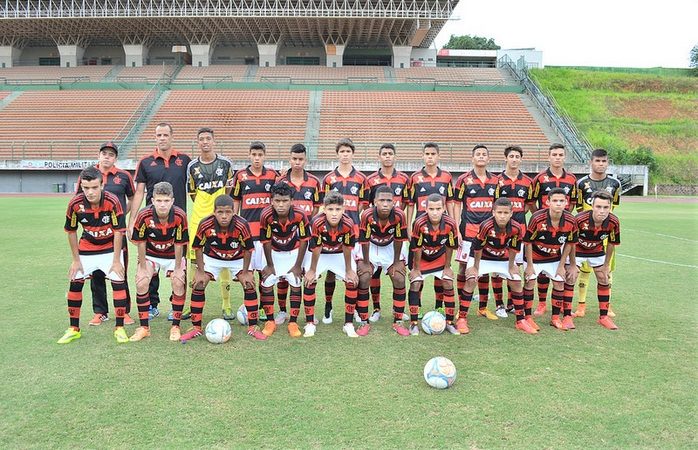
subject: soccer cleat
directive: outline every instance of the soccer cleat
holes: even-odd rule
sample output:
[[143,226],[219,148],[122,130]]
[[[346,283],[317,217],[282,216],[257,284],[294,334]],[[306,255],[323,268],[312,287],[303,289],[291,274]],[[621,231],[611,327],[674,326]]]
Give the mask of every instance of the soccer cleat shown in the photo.
[[174,311],[172,310],[171,309],[168,313],[167,320],[171,322],[174,320]]
[[539,302],[537,307],[533,314],[535,316],[541,316],[545,314],[547,310],[547,304],[544,302]]
[[460,333],[457,329],[453,324],[452,322],[447,322],[445,329],[448,332],[453,335],[460,335]]
[[498,306],[495,311],[495,315],[500,318],[507,318],[508,316],[506,309],[502,306]]
[[222,317],[224,320],[231,321],[236,319],[236,314],[233,313],[232,308],[225,308],[223,309],[222,310]]
[[316,329],[316,325],[313,323],[307,323],[304,328],[305,333],[304,331],[303,337],[313,337],[315,334]]
[[540,331],[540,327],[535,321],[532,316],[528,315],[530,316],[526,316],[525,320],[527,321],[530,327],[537,331]]
[[567,331],[567,328],[564,327],[562,322],[559,318],[559,316],[552,316],[550,323],[550,326],[562,331]]
[[355,322],[360,323],[361,321],[361,319],[357,311],[355,310],[354,312],[353,319]]
[[322,321],[323,324],[329,324],[333,323],[333,320],[332,313],[330,310],[329,315],[329,316],[327,315],[323,316]]
[[195,327],[191,329],[191,330],[184,334],[180,336],[180,342],[184,344],[185,343],[193,339],[202,335],[203,333],[201,329],[202,328]]
[[370,332],[371,326],[369,323],[363,322],[362,323],[356,331],[356,334],[360,336],[366,336]]
[[272,320],[270,320],[266,322],[264,327],[262,331],[263,334],[268,337],[272,336],[275,331],[277,327],[276,323]]
[[577,317],[581,318],[585,316],[586,307],[586,303],[579,303],[578,306],[577,310],[573,313],[573,317]]
[[119,343],[125,343],[129,342],[129,339],[124,328],[122,327],[116,327],[113,334],[118,344]]
[[101,325],[101,323],[109,320],[108,316],[106,314],[96,313],[93,317],[88,323],[89,326],[97,326]]
[[181,338],[181,331],[179,326],[172,326],[170,332],[169,340],[172,341],[179,341]]
[[470,330],[469,329],[467,319],[464,317],[462,317],[456,320],[456,328],[459,332],[461,334],[468,334]]
[[299,338],[302,334],[296,322],[292,322],[288,324],[288,331],[290,336],[294,338]]
[[152,320],[160,315],[159,309],[157,307],[153,307],[151,306],[149,310],[148,316],[149,320]]
[[287,312],[285,311],[280,311],[275,317],[274,321],[277,325],[281,325],[282,324],[287,320],[288,316]]
[[131,325],[135,323],[135,322],[130,316],[127,312],[124,316],[124,325]]
[[374,323],[378,322],[380,320],[381,316],[381,314],[380,310],[374,310],[370,317],[369,318],[369,322]]
[[607,315],[608,316],[601,316],[596,322],[605,328],[611,330],[618,330],[618,326],[613,322],[611,318]]
[[71,342],[81,337],[81,331],[78,329],[72,327],[68,329],[67,329],[64,334],[57,342],[59,344],[66,344]]
[[532,328],[527,320],[523,319],[516,322],[515,327],[519,330],[525,332],[523,333],[532,334],[536,334],[539,332],[534,328]]
[[479,309],[477,314],[481,317],[485,317],[490,320],[498,320],[498,319],[497,315],[493,314],[489,309],[485,308],[480,308],[482,309]]
[[393,323],[392,327],[393,329],[398,335],[403,336],[408,336],[410,335],[410,331],[401,324],[399,322],[397,323]]
[[515,311],[515,309],[513,305],[507,305],[506,310],[507,313],[514,313]]
[[568,330],[574,330],[575,328],[572,317],[570,316],[564,316],[562,322],[563,327],[564,327]]
[[267,316],[263,309],[261,308],[260,307],[258,314],[259,314],[258,319],[258,321],[265,322],[268,320]]
[[345,324],[342,329],[343,332],[349,337],[350,337],[354,338],[359,336],[356,332],[353,323],[345,323]]
[[612,318],[616,317],[616,314],[612,311],[610,305],[607,311],[607,315]]
[[403,313],[402,316],[402,321],[410,321],[410,315],[407,313]]
[[247,334],[257,340],[266,340],[267,336],[262,332],[261,332],[257,326],[249,326]]
[[182,313],[181,320],[189,320],[191,317],[191,312],[190,308],[185,308]]
[[129,338],[129,341],[134,342],[140,341],[141,340],[151,335],[149,328],[150,327],[138,327],[135,331],[133,335]]
[[414,322],[412,323],[411,324],[409,330],[411,336],[416,336],[420,334],[419,327],[418,323]]

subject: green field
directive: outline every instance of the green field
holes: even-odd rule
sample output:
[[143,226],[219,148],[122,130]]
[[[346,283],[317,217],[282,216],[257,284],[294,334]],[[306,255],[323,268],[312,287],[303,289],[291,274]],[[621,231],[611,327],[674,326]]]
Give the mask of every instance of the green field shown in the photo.
[[[152,322],[154,336],[142,342],[117,345],[112,336],[111,321],[99,327],[85,326],[92,314],[87,286],[83,311],[83,338],[64,347],[54,343],[68,326],[65,296],[70,252],[62,228],[67,197],[37,198],[0,198],[0,226],[4,245],[1,343],[3,387],[0,396],[0,448],[306,447],[484,448],[697,448],[698,312],[694,296],[698,285],[698,204],[656,203],[625,203],[619,209],[623,230],[612,299],[620,331],[610,332],[597,325],[593,313],[576,320],[577,331],[563,333],[546,326],[538,336],[528,336],[514,330],[512,318],[494,322],[472,317],[470,336],[400,337],[390,331],[388,322],[383,319],[367,338],[345,338],[337,321],[329,326],[320,324],[315,338],[291,340],[283,327],[266,342],[253,342],[236,323],[231,342],[216,347],[202,338],[184,345],[167,341],[169,323],[162,316]],[[458,367],[457,383],[445,392],[428,388],[421,375],[425,361],[436,355],[448,356]],[[221,312],[217,285],[210,285],[205,322]],[[425,305],[432,305],[433,294],[426,288]],[[342,311],[337,289],[335,311]],[[234,305],[240,305],[239,291],[234,292]]]

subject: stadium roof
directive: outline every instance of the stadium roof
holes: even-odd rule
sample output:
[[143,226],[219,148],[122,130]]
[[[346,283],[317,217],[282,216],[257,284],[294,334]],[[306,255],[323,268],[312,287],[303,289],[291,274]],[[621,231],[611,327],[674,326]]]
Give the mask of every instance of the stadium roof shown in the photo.
[[212,0],[57,0],[6,0],[4,9],[0,10],[0,45],[27,46],[38,46],[62,44],[97,45],[120,45],[124,43],[144,43],[150,45],[178,45],[190,43],[212,43],[233,46],[245,46],[277,42],[287,46],[310,47],[322,46],[327,42],[338,44],[345,43],[353,47],[376,47],[394,44],[418,47],[428,47],[449,18],[459,0],[238,0],[234,1]]

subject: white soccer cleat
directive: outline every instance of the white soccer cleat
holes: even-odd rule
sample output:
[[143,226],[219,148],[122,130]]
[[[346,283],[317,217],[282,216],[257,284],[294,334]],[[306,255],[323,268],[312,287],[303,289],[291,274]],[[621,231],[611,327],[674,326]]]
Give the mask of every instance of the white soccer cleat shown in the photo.
[[375,310],[371,315],[369,318],[369,322],[374,323],[378,322],[380,319],[381,318],[381,314],[379,310]]
[[445,329],[447,332],[453,335],[459,335],[461,334],[452,323],[447,323]]
[[315,335],[316,329],[316,325],[312,323],[307,323],[304,328],[305,331],[303,336],[306,337],[312,337]]
[[412,324],[409,329],[410,335],[415,336],[419,335],[420,333],[418,324]]
[[505,308],[502,306],[498,307],[497,307],[495,311],[495,315],[500,318],[507,318],[508,316],[508,315]]
[[328,317],[324,316],[323,315],[322,322],[324,324],[332,324],[333,322],[333,318],[331,312],[330,315]]
[[353,319],[355,322],[360,323],[361,321],[361,319],[357,311],[355,310],[354,312]]
[[343,327],[342,329],[345,334],[349,337],[355,338],[359,337],[355,330],[353,323],[346,323]]
[[282,324],[287,320],[288,316],[287,312],[283,311],[280,311],[275,317],[274,321],[277,325],[281,325]]

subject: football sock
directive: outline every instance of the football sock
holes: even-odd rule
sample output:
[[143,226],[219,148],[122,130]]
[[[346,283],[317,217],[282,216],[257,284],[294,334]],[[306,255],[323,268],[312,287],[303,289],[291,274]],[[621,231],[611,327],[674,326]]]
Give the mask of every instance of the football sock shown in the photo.
[[113,293],[113,299],[115,315],[116,316],[115,323],[115,327],[124,327],[124,316],[126,312],[127,300],[126,287],[126,283],[123,281],[113,281],[111,282]]
[[381,276],[382,269],[380,267],[372,276],[370,283],[370,289],[372,302],[374,310],[380,310],[380,306]]
[[150,299],[148,291],[142,294],[138,293],[136,300],[139,320],[140,326],[145,327],[149,325],[148,313],[150,305]]
[[455,306],[454,291],[452,286],[449,288],[444,288],[443,295],[444,295],[443,299],[445,307],[445,315],[447,323],[451,323],[454,319],[455,311]]
[[219,276],[221,292],[222,304],[222,310],[232,309],[231,304],[230,296],[231,282],[231,278],[230,271],[226,270],[222,270]]
[[180,324],[182,313],[184,307],[185,299],[185,294],[179,295],[173,295],[172,300],[173,317],[172,326],[179,326]]
[[336,286],[336,283],[334,279],[330,280],[326,278],[324,283],[325,293],[325,317],[330,317],[332,309],[332,300]]
[[572,312],[572,307],[574,291],[574,286],[566,283],[564,285],[563,312],[564,316],[571,316]]
[[359,315],[360,319],[364,322],[368,320],[369,293],[369,289],[359,288],[357,298],[356,309]]
[[508,287],[507,292],[507,306],[505,306],[509,309],[513,307],[513,299],[512,292]]
[[[287,311],[287,305],[286,301],[288,296],[289,284],[286,279],[281,279],[277,284],[277,295],[279,310],[282,311]],[[290,307],[293,308],[293,306]]]
[[244,305],[247,312],[248,322],[250,327],[256,326],[258,321],[259,315],[258,305],[257,292],[254,288],[244,288]]
[[564,291],[553,288],[552,293],[552,316],[559,316],[561,309],[563,305],[564,295]]
[[496,307],[504,307],[503,298],[503,281],[501,277],[491,277],[491,281],[493,293],[495,300]]
[[201,329],[203,310],[205,302],[205,291],[202,289],[193,288],[190,301],[191,317],[192,325]]
[[402,320],[402,317],[404,313],[406,296],[406,291],[405,287],[399,288],[393,287],[393,307],[394,317],[393,322],[395,323]]
[[[443,307],[444,299],[444,294],[443,283],[441,279],[435,278],[434,281],[435,305],[435,309]],[[421,296],[420,298],[420,307],[421,305]]]
[[597,294],[599,305],[600,316],[602,317],[607,315],[610,304],[610,300],[611,290],[610,285],[604,285],[597,282]]
[[541,273],[537,278],[538,301],[544,303],[547,301],[548,290],[550,279],[545,275]]
[[314,310],[316,299],[316,285],[315,283],[310,287],[305,286],[303,290],[303,300],[306,318],[307,323],[314,323]]
[[526,317],[532,315],[532,311],[534,299],[534,293],[533,289],[528,289],[524,288],[523,293],[524,309],[524,313]]
[[409,309],[411,322],[417,322],[419,313],[420,294],[420,290],[414,290],[410,289],[408,296]]
[[70,323],[70,326],[79,330],[79,323],[82,300],[82,290],[84,286],[84,280],[74,280],[70,282],[68,294],[67,295],[67,300]]
[[479,305],[479,309],[483,309],[487,307],[488,302],[489,286],[489,277],[488,273],[478,278],[478,283]]
[[515,311],[516,319],[518,321],[524,320],[525,317],[524,312],[524,300],[522,292],[512,292],[512,299]]
[[296,287],[290,287],[290,306],[291,306],[289,322],[296,323],[297,319],[300,312],[301,303],[302,299],[301,288],[300,286]]
[[268,321],[274,319],[274,291],[273,287],[260,286],[261,294],[261,304]]
[[353,323],[353,317],[357,302],[358,290],[354,285],[345,284],[345,323]]
[[464,287],[461,294],[461,290],[459,288],[459,317],[467,318],[468,312],[473,296],[473,292],[468,292]]

